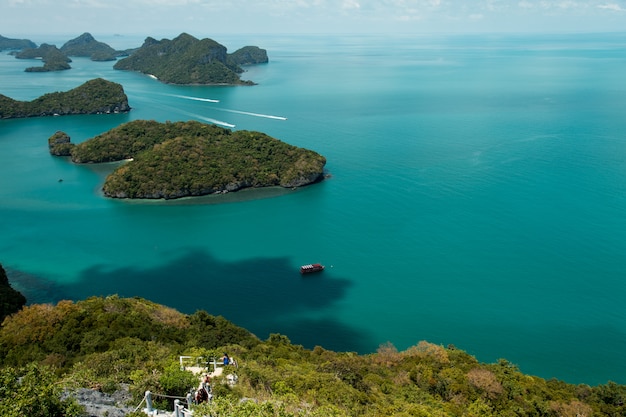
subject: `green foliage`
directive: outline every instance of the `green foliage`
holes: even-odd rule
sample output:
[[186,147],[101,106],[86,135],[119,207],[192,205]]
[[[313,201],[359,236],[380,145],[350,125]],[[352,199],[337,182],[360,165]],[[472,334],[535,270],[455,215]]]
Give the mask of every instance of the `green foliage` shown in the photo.
[[71,151],[74,146],[70,141],[70,137],[66,133],[61,131],[56,131],[48,140],[49,150],[52,155],[59,156],[71,156]]
[[290,145],[259,132],[245,131],[232,131],[216,126],[193,121],[177,123],[136,120],[122,125],[77,145],[71,151],[73,161],[78,163],[95,162],[105,162],[134,159],[120,167],[107,177],[103,189],[106,196],[121,198],[177,198],[187,196],[196,196],[245,188],[273,186],[292,187],[308,184],[321,178],[326,161],[324,157],[312,151]]
[[96,41],[90,33],[83,33],[82,35],[65,43],[60,49],[61,52],[68,56],[76,56],[89,57],[95,61],[105,61],[114,60],[116,55],[116,51],[105,43]]
[[8,316],[20,310],[26,303],[26,298],[18,291],[12,288],[9,282],[5,270],[0,263],[0,324]]
[[40,116],[79,114],[93,114],[129,111],[128,99],[121,85],[101,78],[97,78],[86,82],[80,86],[66,92],[59,92],[49,93],[29,102],[16,101],[0,94],[0,118],[16,118]]
[[173,361],[164,371],[164,372],[159,379],[159,384],[167,395],[174,396],[185,396],[190,387],[197,385],[198,379],[192,372],[180,369],[180,367]]
[[53,45],[45,44],[45,43],[36,48],[27,48],[16,54],[16,58],[23,59],[32,59],[41,58],[44,63],[44,65],[40,67],[31,67],[24,70],[27,72],[42,72],[64,70],[71,68],[69,64],[72,61],[66,55]]
[[253,84],[248,81],[240,81],[238,73],[243,72],[235,60],[229,60],[225,47],[211,39],[205,39],[199,40],[188,34],[184,33],[172,40],[165,39],[158,41],[152,38],[147,38],[142,47],[135,51],[128,57],[118,61],[114,66],[115,69],[137,71],[155,76],[163,82],[177,84],[224,84],[228,85],[241,84]]
[[[212,380],[214,399],[212,403],[194,406],[195,415],[228,416],[413,416],[436,417],[452,416],[503,417],[526,416],[625,416],[626,387],[614,383],[593,387],[543,379],[523,374],[516,366],[504,360],[491,364],[483,364],[459,349],[423,342],[400,352],[392,344],[383,344],[374,354],[339,353],[317,347],[312,350],[291,343],[287,336],[272,334],[263,342],[222,318],[200,311],[188,316],[144,300],[109,297],[91,299],[75,303],[64,301],[55,306],[33,305],[6,319],[0,331],[0,415],[75,415],[75,404],[59,400],[60,387],[87,387],[109,392],[126,382],[138,402],[146,390],[162,395],[181,396],[199,384],[198,377],[179,368],[178,355],[185,354],[207,358],[227,352],[237,357],[239,368],[229,367]],[[228,374],[236,374],[238,378],[235,386],[228,383]],[[43,364],[53,362],[63,365],[55,371]],[[38,391],[37,404],[32,398],[34,389]],[[161,406],[171,409],[171,403],[160,402]]]
[[[21,366],[33,361],[54,361],[55,365],[67,368],[77,362],[89,360],[89,364],[97,377],[107,377],[107,372],[99,370],[97,358],[89,355],[102,353],[102,366],[106,369],[122,369],[124,365],[135,367],[139,361],[149,362],[147,355],[158,353],[158,342],[173,346],[181,346],[200,331],[196,324],[192,325],[190,317],[169,308],[140,299],[127,299],[111,296],[106,298],[94,297],[80,302],[62,301],[57,306],[45,305],[34,305],[23,308],[20,313],[8,318],[0,330],[0,364]],[[248,343],[252,337],[250,333],[231,324],[221,324],[213,329],[202,328],[208,335],[225,331],[234,343],[242,341]]]
[[57,378],[50,368],[31,364],[23,368],[18,369],[7,367],[0,369],[0,414],[4,417],[77,417],[82,416],[83,409],[72,399],[61,399],[62,389],[56,382]]

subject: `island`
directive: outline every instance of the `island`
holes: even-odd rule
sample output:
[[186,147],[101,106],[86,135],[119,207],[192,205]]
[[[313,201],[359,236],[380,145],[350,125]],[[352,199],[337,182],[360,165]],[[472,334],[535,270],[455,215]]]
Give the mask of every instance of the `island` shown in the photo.
[[68,63],[72,61],[54,45],[45,44],[45,43],[36,48],[27,48],[15,54],[15,57],[19,59],[41,59],[45,65],[37,67],[30,67],[25,69],[26,72],[43,72],[65,70],[72,68]]
[[95,40],[91,34],[87,32],[65,43],[60,49],[62,53],[68,56],[83,57],[88,57],[93,61],[113,61],[120,53],[105,43]]
[[253,81],[245,81],[240,79],[240,75],[243,71],[241,65],[255,64],[268,62],[267,51],[254,46],[248,46],[229,55],[226,47],[211,39],[207,38],[200,40],[188,34],[184,33],[172,40],[164,39],[160,41],[150,37],[146,38],[143,45],[128,57],[120,60],[114,65],[114,69],[136,71],[152,76],[165,83],[176,84],[223,85],[253,85]]
[[76,163],[96,163],[120,161],[128,161],[116,169],[107,177],[103,186],[104,195],[111,198],[148,199],[171,199],[229,192],[251,187],[268,187],[277,186],[291,188],[311,184],[322,179],[326,159],[316,152],[290,145],[260,132],[250,131],[234,131],[214,125],[194,121],[161,123],[153,120],[136,120],[121,125],[97,136],[75,145],[71,144],[65,132],[57,132],[48,140],[51,154],[56,155],[71,155],[71,160]]
[[82,114],[102,114],[128,112],[131,108],[128,103],[128,99],[121,85],[101,78],[97,78],[86,82],[78,87],[66,92],[55,92],[46,94],[29,102],[16,100],[0,94],[0,119]]
[[27,39],[14,39],[5,37],[0,34],[0,50],[19,50],[27,48],[36,48],[37,46],[35,43]]

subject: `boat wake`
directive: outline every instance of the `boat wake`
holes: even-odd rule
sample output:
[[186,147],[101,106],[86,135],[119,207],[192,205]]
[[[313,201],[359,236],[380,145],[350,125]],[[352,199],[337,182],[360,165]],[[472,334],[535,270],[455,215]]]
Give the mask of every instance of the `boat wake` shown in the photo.
[[282,116],[269,115],[243,111],[228,109],[220,109],[218,108],[214,110],[216,110],[233,113],[252,116],[257,117],[272,119],[279,120],[287,120],[287,118]]
[[175,97],[190,100],[199,101],[215,103],[219,103],[219,100],[215,99],[204,98],[198,97],[179,95],[171,94],[164,94],[173,97]]
[[203,116],[197,114],[189,113],[184,113],[192,117],[209,122],[214,124],[219,125],[230,128],[234,128],[236,125],[223,121]]

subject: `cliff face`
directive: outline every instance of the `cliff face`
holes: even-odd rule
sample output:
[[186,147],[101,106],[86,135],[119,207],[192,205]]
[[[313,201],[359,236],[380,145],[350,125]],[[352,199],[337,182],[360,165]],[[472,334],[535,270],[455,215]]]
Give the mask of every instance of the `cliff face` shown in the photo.
[[[128,57],[119,61],[114,65],[114,69],[136,71],[154,76],[163,82],[175,84],[238,85],[249,85],[253,82],[240,80],[239,73],[244,72],[239,66],[239,60],[234,60],[228,55],[226,47],[213,40],[207,38],[200,40],[188,34],[184,33],[171,40],[165,39],[158,41],[151,37],[147,37],[143,45]],[[252,51],[248,55],[252,55]]]

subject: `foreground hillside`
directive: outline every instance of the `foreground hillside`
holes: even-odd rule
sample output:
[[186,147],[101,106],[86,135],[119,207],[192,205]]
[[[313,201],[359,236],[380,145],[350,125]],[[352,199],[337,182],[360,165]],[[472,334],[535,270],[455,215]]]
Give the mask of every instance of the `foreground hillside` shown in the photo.
[[[123,384],[129,384],[135,406],[146,390],[160,394],[182,397],[199,383],[197,377],[178,366],[178,355],[218,357],[227,352],[238,360],[239,367],[227,371],[238,376],[238,382],[233,386],[226,384],[223,376],[212,380],[214,403],[195,407],[197,415],[232,416],[592,416],[625,416],[626,387],[611,383],[600,386],[573,385],[526,375],[505,359],[493,364],[481,363],[460,349],[420,342],[401,353],[389,344],[381,346],[376,353],[364,355],[329,351],[319,346],[311,350],[291,343],[286,336],[275,334],[263,341],[221,317],[215,317],[201,310],[189,316],[139,298],[126,299],[113,296],[105,298],[96,297],[77,302],[64,301],[56,305],[31,305],[6,319],[0,330],[0,416],[20,415],[41,416],[80,415],[80,407],[71,399],[60,399],[60,389],[86,387],[112,393]],[[45,411],[39,412],[28,389],[50,394],[42,401],[51,403]],[[164,401],[158,406],[171,410],[171,405]]]

